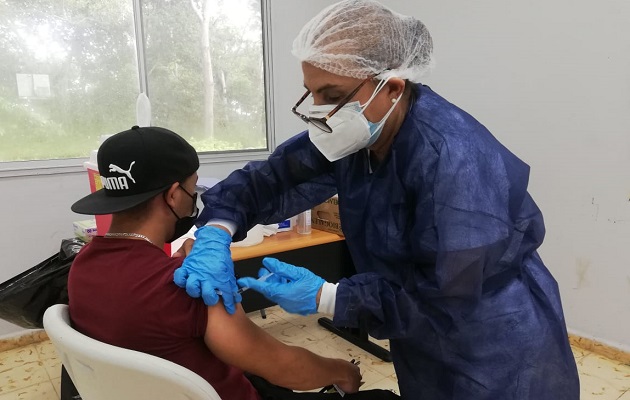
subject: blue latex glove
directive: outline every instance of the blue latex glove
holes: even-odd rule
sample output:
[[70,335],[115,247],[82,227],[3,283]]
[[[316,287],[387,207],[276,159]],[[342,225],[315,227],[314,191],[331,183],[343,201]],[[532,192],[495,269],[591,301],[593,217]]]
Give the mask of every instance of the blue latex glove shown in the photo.
[[182,266],[174,271],[174,283],[180,287],[185,288],[187,293],[194,298],[202,297],[205,304],[210,306],[216,304],[219,300],[219,292],[223,298],[224,307],[229,314],[235,314],[236,304],[243,299],[237,291],[236,279],[234,273],[234,268],[230,250],[231,237],[228,233],[219,228],[211,226],[200,227],[195,233],[196,239],[190,254],[184,260]]
[[[238,284],[244,287],[248,287],[261,293],[267,298],[281,306],[285,310],[290,313],[305,315],[317,313],[316,297],[319,290],[325,282],[322,278],[314,274],[306,268],[298,267],[280,261],[274,258],[263,258],[263,264],[269,272],[273,272],[275,274],[265,281],[261,281],[251,277],[239,278]],[[259,270],[259,276],[269,273],[263,269]]]

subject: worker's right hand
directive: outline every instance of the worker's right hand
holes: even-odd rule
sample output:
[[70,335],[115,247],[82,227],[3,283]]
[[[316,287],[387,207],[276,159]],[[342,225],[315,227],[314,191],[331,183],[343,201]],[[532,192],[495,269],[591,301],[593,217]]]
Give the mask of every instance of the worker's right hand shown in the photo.
[[180,287],[186,288],[187,293],[194,298],[202,297],[207,306],[215,305],[219,299],[220,294],[223,298],[224,307],[230,315],[235,313],[237,303],[241,301],[241,295],[237,293],[238,287],[236,281],[230,249],[231,237],[228,233],[219,228],[211,226],[205,226],[200,228],[195,232],[196,240],[189,255],[184,260],[181,267],[175,270],[173,281]]
[[362,384],[361,380],[362,378],[359,367],[352,363],[344,360],[338,359],[340,366],[339,370],[343,376],[336,384],[342,391],[349,394],[358,392],[359,388]]
[[238,284],[243,287],[248,287],[259,292],[272,301],[276,303],[289,313],[294,313],[304,315],[313,314],[317,312],[317,294],[325,282],[322,278],[314,274],[308,269],[294,266],[290,264],[282,262],[274,258],[263,258],[263,266],[269,271],[275,274],[265,281],[257,280],[251,277],[246,277],[238,279]]

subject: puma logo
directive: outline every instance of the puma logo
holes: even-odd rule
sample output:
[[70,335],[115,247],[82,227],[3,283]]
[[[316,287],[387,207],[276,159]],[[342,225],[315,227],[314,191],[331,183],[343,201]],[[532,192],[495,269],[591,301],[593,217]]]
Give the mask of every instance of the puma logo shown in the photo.
[[118,172],[118,173],[126,175],[135,185],[136,181],[132,176],[130,171],[135,163],[135,161],[132,161],[130,165],[128,170],[124,170],[116,165],[112,164],[109,165],[109,172]]

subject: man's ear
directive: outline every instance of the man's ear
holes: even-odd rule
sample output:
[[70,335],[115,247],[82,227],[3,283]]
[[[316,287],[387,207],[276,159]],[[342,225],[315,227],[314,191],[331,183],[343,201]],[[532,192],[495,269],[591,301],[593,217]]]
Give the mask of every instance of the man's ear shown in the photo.
[[179,182],[176,182],[171,185],[171,187],[164,192],[163,196],[167,204],[171,206],[171,207],[175,207],[176,202],[175,199],[176,194],[178,186],[179,186]]

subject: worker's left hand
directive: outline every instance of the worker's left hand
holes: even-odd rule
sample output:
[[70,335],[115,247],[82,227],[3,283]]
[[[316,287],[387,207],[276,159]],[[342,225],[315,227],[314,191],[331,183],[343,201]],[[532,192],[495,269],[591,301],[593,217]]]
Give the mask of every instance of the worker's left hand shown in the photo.
[[316,298],[319,291],[325,282],[322,278],[314,274],[308,269],[294,266],[290,264],[284,263],[274,258],[263,258],[263,264],[267,270],[275,274],[265,281],[261,281],[251,277],[240,278],[237,282],[241,287],[248,287],[261,293],[270,300],[275,302],[288,312],[304,315],[313,314],[317,312],[317,303]]
[[173,282],[186,290],[191,297],[202,297],[207,306],[215,305],[219,300],[219,294],[223,299],[224,307],[229,314],[235,314],[236,304],[242,300],[241,296],[238,292],[230,248],[231,236],[223,230],[212,226],[205,226],[200,228],[195,232],[196,240],[189,255],[184,260],[181,267],[175,270]]

